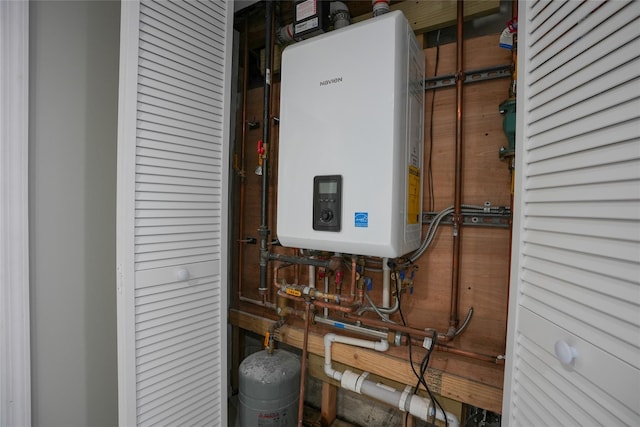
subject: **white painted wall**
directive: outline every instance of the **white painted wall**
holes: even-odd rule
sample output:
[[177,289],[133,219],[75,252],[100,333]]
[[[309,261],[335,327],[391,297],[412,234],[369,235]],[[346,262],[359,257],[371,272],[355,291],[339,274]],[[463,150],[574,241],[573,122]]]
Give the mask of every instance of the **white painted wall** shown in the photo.
[[30,8],[30,144],[29,148],[31,292],[32,398],[33,425],[50,427],[117,426],[117,382],[115,264],[116,157],[119,31],[119,1],[34,1]]

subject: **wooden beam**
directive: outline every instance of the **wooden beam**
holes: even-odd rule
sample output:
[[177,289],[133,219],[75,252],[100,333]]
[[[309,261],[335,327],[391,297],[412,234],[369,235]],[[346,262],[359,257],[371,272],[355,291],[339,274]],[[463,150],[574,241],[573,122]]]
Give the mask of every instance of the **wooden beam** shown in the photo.
[[[417,1],[413,1],[405,1],[397,3],[391,5],[390,9],[403,11],[415,33],[419,34],[445,27],[455,24],[457,15],[457,0],[443,0]],[[478,17],[485,16],[498,12],[500,7],[500,0],[466,0],[464,3],[464,12],[465,20],[473,19]],[[370,18],[372,14],[369,13],[352,18],[354,23]]]
[[337,390],[337,386],[328,383],[323,381],[322,386],[321,411],[321,427],[328,427],[332,425],[336,418],[336,408]]
[[[426,380],[432,392],[451,399],[495,412],[501,414],[502,396],[502,389],[435,369],[429,369]],[[415,376],[407,361],[387,354],[337,343],[333,343],[332,348],[332,358],[336,362],[392,380],[402,384],[415,384]],[[232,309],[229,316],[231,324],[252,332],[263,335],[274,321],[262,317]],[[279,335],[280,341],[297,348],[301,348],[303,340],[303,329],[285,325],[281,330]],[[308,342],[308,350],[310,354],[324,356],[324,347],[323,336],[311,331]],[[420,369],[416,364],[415,369]]]

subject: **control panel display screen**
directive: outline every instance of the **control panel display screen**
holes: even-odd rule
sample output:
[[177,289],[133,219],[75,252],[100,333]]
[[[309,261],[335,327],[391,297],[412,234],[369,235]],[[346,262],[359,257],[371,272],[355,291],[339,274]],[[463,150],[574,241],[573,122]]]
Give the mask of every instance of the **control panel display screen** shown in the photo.
[[319,191],[320,193],[329,194],[333,194],[337,193],[338,189],[338,185],[337,181],[320,181],[319,184]]
[[329,175],[327,176],[318,176],[314,177],[313,201],[313,216],[312,221],[314,230],[334,232],[341,232],[342,202],[342,175]]

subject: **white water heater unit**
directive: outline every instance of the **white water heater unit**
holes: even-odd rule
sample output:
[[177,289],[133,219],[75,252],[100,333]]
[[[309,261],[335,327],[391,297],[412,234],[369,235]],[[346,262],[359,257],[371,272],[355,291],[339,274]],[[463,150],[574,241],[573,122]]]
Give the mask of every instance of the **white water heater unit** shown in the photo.
[[422,185],[424,133],[424,55],[403,13],[396,11],[286,47],[282,56],[280,127],[278,174],[277,237],[284,246],[372,256],[398,257],[418,248],[421,238]]

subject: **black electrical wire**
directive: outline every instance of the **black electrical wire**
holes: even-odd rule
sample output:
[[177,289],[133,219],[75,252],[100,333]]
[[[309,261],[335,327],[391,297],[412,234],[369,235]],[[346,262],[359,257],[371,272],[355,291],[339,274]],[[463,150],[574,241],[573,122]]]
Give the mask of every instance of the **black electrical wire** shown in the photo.
[[[445,413],[444,409],[440,403],[430,389],[427,384],[426,380],[424,379],[430,359],[432,353],[436,343],[437,339],[437,332],[433,330],[433,333],[431,345],[426,354],[421,364],[420,377],[419,382],[414,390],[414,394],[416,394],[420,383],[423,384],[431,400],[441,411],[443,415],[446,427],[448,427],[448,420]],[[437,410],[434,407],[434,417]]]
[[[420,364],[420,372],[416,371],[413,362],[411,336],[407,335],[409,350],[409,362],[412,370],[417,379],[417,382],[413,393],[416,395],[421,383],[426,390],[431,400],[443,413],[445,420],[445,426],[448,427],[448,421],[443,407],[431,391],[424,377],[426,373],[431,356],[437,340],[437,333],[434,329],[433,333],[431,345]],[[407,324],[402,310],[401,289],[399,281],[399,272],[394,269],[393,271],[397,297],[399,301],[399,312],[403,325],[407,327]],[[405,412],[405,426],[408,420],[409,413]],[[434,407],[434,416],[436,411]]]
[[[435,202],[433,178],[432,160],[433,154],[433,134],[434,126],[433,122],[434,118],[435,100],[436,90],[433,89],[431,101],[430,122],[430,127],[429,132],[430,138],[429,153],[429,157],[427,171],[429,190],[429,211],[435,211]],[[434,76],[437,76],[439,62],[440,44],[440,30],[438,30],[436,41],[436,55],[434,67]]]
[[475,420],[474,419],[478,417],[478,415],[481,415],[481,412],[477,410],[476,411],[476,412],[469,416],[465,421],[463,425],[463,427],[469,427],[469,423],[470,421],[474,420],[474,422],[473,425],[477,425],[477,420]]

